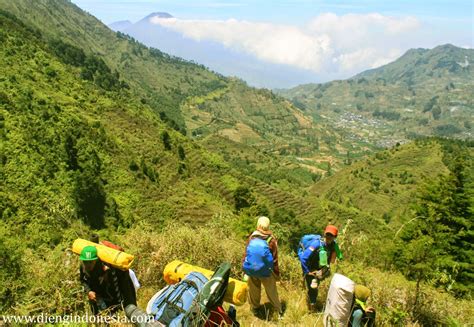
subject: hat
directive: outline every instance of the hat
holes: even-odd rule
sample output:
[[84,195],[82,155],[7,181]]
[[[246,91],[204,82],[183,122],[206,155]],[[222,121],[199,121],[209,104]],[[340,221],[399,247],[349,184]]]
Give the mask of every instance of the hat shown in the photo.
[[328,225],[325,230],[324,233],[325,234],[329,233],[330,234],[334,235],[336,238],[338,234],[338,230],[336,226],[332,225]]
[[260,216],[258,219],[257,225],[257,229],[259,229],[263,231],[268,231],[269,229],[270,224],[270,220],[269,218],[264,216]]
[[371,293],[370,289],[365,286],[361,285],[356,285],[354,291],[355,298],[363,302],[366,302]]
[[83,261],[89,261],[98,260],[97,249],[95,246],[93,246],[90,245],[83,248],[80,255],[80,260]]

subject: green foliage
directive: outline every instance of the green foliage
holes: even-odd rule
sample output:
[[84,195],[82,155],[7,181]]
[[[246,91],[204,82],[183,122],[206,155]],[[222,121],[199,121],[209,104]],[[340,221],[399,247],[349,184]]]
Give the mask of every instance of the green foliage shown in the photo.
[[235,205],[235,209],[238,213],[242,209],[250,207],[255,201],[255,199],[251,191],[248,187],[243,186],[239,186],[234,190],[233,194]]
[[0,250],[2,254],[0,261],[2,269],[0,269],[0,282],[2,285],[0,292],[1,299],[5,299],[0,304],[0,310],[5,313],[18,299],[25,287],[20,278],[22,275],[22,264],[21,259],[23,255],[24,248],[15,236],[11,234],[7,225],[2,222],[0,224],[0,233],[2,236],[2,240],[0,243]]
[[472,223],[468,217],[470,210],[467,206],[466,196],[462,182],[452,175],[447,177],[441,177],[435,182],[428,186],[420,197],[420,202],[416,208],[414,221],[404,228],[401,238],[402,243],[398,243],[394,256],[393,261],[408,277],[418,281],[430,280],[434,283],[454,292],[457,296],[471,296],[473,281],[468,269],[473,265],[472,258],[474,247],[467,239],[472,238]]
[[456,125],[450,124],[446,124],[444,125],[440,125],[435,128],[435,131],[437,135],[444,136],[449,136],[460,133],[462,130],[458,127]]
[[372,115],[375,117],[380,117],[385,119],[390,120],[396,121],[400,119],[401,116],[400,113],[388,111],[383,111],[375,110]]
[[423,112],[427,112],[431,111],[436,103],[437,103],[439,96],[434,96],[424,105]]
[[67,64],[79,67],[83,66],[86,60],[86,56],[83,50],[79,48],[67,43],[60,40],[52,40],[50,44],[51,49],[56,56],[62,61]]
[[171,145],[170,141],[171,141],[169,134],[167,131],[164,131],[161,135],[161,137],[165,150],[171,150]]
[[180,160],[185,160],[186,157],[184,147],[183,149],[182,145],[179,145],[178,148],[178,156]]
[[79,215],[84,217],[84,221],[93,228],[104,228],[104,220],[106,200],[106,195],[101,178],[102,163],[95,150],[86,145],[82,147],[79,144],[80,152],[78,153],[79,163],[79,167],[76,173],[76,183],[74,195],[76,202],[78,206],[77,210]]

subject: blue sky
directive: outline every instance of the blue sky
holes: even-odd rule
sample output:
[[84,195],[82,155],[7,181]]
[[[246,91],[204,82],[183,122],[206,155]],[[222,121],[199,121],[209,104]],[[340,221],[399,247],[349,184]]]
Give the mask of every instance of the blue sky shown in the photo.
[[456,23],[473,33],[473,1],[467,0],[442,0],[426,1],[404,0],[391,1],[371,0],[347,1],[329,0],[270,0],[266,1],[250,0],[240,0],[220,1],[216,0],[196,1],[172,0],[72,0],[75,4],[88,11],[106,23],[127,19],[135,21],[154,11],[164,11],[180,18],[207,19],[226,19],[230,18],[296,24],[325,12],[331,12],[336,14],[359,13],[371,13],[375,12],[386,15],[395,16],[403,16],[408,15],[439,23]]

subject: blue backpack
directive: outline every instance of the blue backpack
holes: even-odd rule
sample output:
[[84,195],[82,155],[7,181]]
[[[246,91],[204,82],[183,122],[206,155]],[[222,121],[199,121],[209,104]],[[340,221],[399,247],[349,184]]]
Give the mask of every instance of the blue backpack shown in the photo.
[[154,321],[158,321],[164,325],[173,327],[194,325],[193,321],[200,316],[200,307],[195,299],[208,281],[204,275],[198,272],[190,272],[183,280],[177,284],[167,286],[152,297],[148,303],[147,309],[147,313],[153,316]]
[[254,277],[270,277],[273,270],[273,256],[270,249],[269,244],[272,237],[271,236],[266,240],[258,238],[252,238],[249,243],[246,250],[246,256],[243,265],[243,269],[245,273],[249,276]]
[[231,266],[229,263],[222,263],[216,269],[210,279],[198,272],[192,272],[185,276],[186,277],[177,284],[167,286],[153,296],[149,301],[147,307],[146,312],[151,315],[153,321],[157,321],[167,326],[175,327],[180,326],[199,326],[204,325],[212,310],[216,307],[222,305],[223,299],[227,289]]
[[321,236],[320,235],[312,234],[307,234],[309,235],[304,235],[300,240],[299,246],[298,249],[298,257],[301,257],[302,253],[310,246],[310,244],[317,240],[321,240]]

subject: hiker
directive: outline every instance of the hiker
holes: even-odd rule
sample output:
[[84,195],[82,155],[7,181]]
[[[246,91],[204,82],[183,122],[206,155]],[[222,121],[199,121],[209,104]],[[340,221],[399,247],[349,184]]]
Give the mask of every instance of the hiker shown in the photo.
[[253,314],[257,316],[259,313],[261,293],[261,285],[263,285],[268,298],[275,312],[278,312],[280,319],[283,315],[282,306],[280,302],[276,285],[276,281],[280,279],[280,273],[278,265],[278,249],[277,240],[269,229],[270,223],[270,219],[266,217],[262,216],[258,218],[257,228],[249,237],[246,245],[246,249],[242,264],[244,271],[248,277],[249,302]]
[[[100,238],[98,234],[95,233],[91,235],[90,240],[92,242],[106,246],[110,248],[112,248],[122,252],[125,252],[124,248],[109,241],[105,240],[100,241],[99,238]],[[129,274],[134,286],[135,291],[136,293],[141,286],[135,273],[132,269],[128,269]]]
[[352,314],[350,320],[349,326],[355,327],[359,327],[364,326],[371,327],[375,326],[375,310],[373,307],[367,306],[366,302],[371,293],[370,289],[362,285],[356,285],[354,289],[354,296],[353,301]]
[[100,260],[97,254],[97,247],[90,245],[84,247],[80,254],[81,265],[80,266],[80,280],[88,297],[92,312],[95,315],[104,310],[109,308],[114,313],[118,308],[120,304],[124,307],[130,304],[136,305],[136,295],[132,280],[130,278],[128,271],[124,271],[111,267]]
[[323,240],[319,235],[307,235],[303,236],[300,242],[300,247],[298,250],[298,254],[302,268],[305,284],[307,288],[307,298],[310,311],[316,311],[316,303],[318,292],[320,282],[325,278],[330,275],[330,264],[335,262],[337,254],[338,259],[343,259],[335,240],[339,230],[333,225],[329,225],[325,228]]

